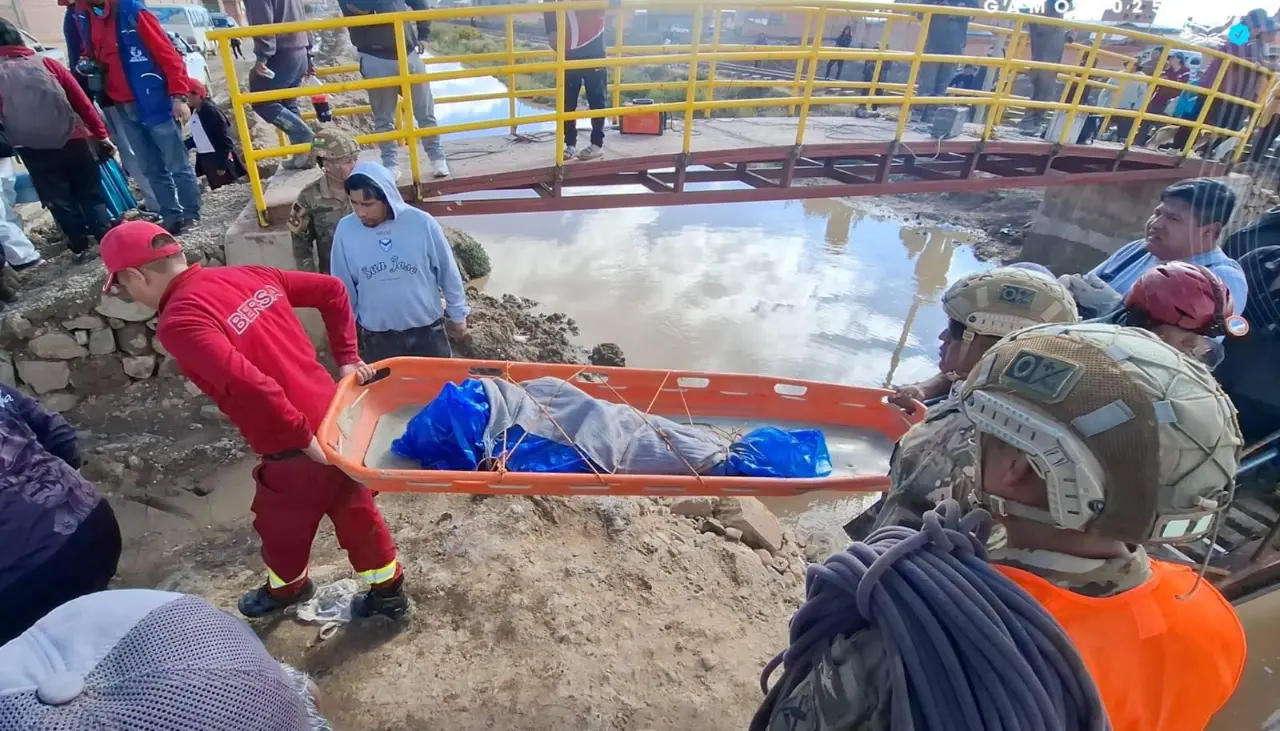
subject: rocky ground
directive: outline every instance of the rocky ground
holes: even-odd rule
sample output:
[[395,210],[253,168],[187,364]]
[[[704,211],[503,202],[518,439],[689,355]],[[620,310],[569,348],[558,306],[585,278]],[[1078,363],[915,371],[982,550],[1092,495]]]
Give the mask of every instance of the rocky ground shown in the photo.
[[[273,653],[315,675],[334,727],[348,731],[407,729],[592,729],[743,729],[761,699],[758,676],[766,661],[785,646],[788,620],[802,599],[802,574],[807,555],[824,555],[829,546],[802,547],[756,500],[572,498],[525,498],[397,495],[382,493],[378,502],[397,539],[416,611],[404,626],[379,619],[347,627],[330,640],[319,640],[318,627],[286,619],[254,624]],[[229,609],[240,593],[261,580],[251,526],[242,521],[203,533],[199,541],[153,550],[149,544],[134,547],[119,579],[122,585],[158,586],[200,594]],[[313,577],[322,583],[350,574],[327,525],[316,544]]]

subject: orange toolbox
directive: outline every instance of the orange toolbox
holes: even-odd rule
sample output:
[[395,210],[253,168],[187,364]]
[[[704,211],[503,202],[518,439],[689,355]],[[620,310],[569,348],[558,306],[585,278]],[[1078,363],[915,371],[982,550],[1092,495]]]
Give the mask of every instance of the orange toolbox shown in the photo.
[[[395,492],[541,495],[726,496],[788,496],[823,490],[870,492],[888,489],[886,474],[855,474],[850,456],[867,455],[870,443],[877,442],[887,464],[888,449],[924,412],[920,404],[912,417],[886,402],[887,390],[764,376],[669,370],[474,360],[398,357],[373,364],[378,374],[369,385],[357,385],[354,374],[343,379],[316,436],[329,460],[355,479],[376,491]],[[641,412],[714,429],[748,429],[766,425],[821,429],[826,437],[834,471],[827,478],[801,479],[680,475],[549,473],[425,470],[391,452],[391,442],[402,435],[409,420],[438,395],[446,382],[460,383],[470,378],[502,378],[516,383],[548,376],[565,380],[595,398],[629,405]]]
[[[620,116],[620,134],[650,135],[663,135],[667,125],[667,114],[663,112],[639,112]],[[630,101],[625,106],[642,106],[654,104],[652,99],[643,98]]]

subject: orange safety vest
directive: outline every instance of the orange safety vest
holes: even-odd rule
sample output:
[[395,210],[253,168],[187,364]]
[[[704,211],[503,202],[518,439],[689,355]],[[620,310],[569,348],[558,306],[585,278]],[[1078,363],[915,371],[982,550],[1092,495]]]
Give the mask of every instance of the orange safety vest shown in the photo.
[[1244,630],[1230,603],[1208,582],[1204,580],[1189,599],[1179,600],[1195,582],[1196,572],[1189,567],[1151,560],[1152,578],[1140,586],[1112,597],[1086,597],[1054,585],[1040,577],[1020,569],[1003,566],[997,568],[1043,605],[1067,632],[1094,678],[1114,731],[1202,731],[1235,690],[1247,658]]

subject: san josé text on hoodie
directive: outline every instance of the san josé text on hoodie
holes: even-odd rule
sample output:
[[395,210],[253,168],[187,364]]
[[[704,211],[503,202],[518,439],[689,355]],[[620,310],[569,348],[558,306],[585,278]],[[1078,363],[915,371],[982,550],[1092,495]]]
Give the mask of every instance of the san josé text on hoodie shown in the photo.
[[382,190],[390,205],[391,217],[376,227],[366,227],[354,213],[346,215],[336,226],[330,258],[330,272],[347,287],[358,325],[373,332],[400,331],[431,325],[444,317],[457,322],[464,321],[469,313],[465,298],[465,287],[443,229],[430,215],[405,203],[388,169],[375,162],[359,162],[351,175],[366,175]]

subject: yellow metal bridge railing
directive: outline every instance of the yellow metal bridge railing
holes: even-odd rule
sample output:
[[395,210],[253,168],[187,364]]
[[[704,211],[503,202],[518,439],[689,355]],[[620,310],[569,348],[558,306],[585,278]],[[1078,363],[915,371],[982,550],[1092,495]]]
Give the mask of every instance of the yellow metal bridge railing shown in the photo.
[[[420,138],[555,122],[557,133],[566,121],[662,111],[683,119],[682,152],[690,153],[695,113],[710,116],[718,110],[784,108],[797,117],[795,145],[803,145],[808,118],[818,110],[840,104],[898,108],[893,140],[901,141],[914,108],[961,104],[978,108],[985,142],[1014,110],[1065,113],[1065,122],[1053,143],[1068,144],[1074,121],[1082,115],[1103,115],[1101,133],[1113,117],[1132,120],[1122,146],[1132,148],[1144,124],[1173,125],[1190,131],[1177,154],[1189,155],[1203,134],[1238,138],[1231,160],[1238,161],[1252,135],[1277,77],[1270,69],[1225,53],[1152,34],[1035,15],[942,6],[847,0],[823,0],[779,4],[778,0],[567,0],[563,2],[450,8],[222,29],[209,33],[218,43],[236,125],[244,150],[253,197],[261,225],[268,225],[266,201],[256,162],[308,151],[304,144],[255,149],[247,118],[250,105],[307,96],[399,87],[403,103],[414,84],[492,76],[507,82],[503,92],[436,98],[435,105],[501,99],[508,100],[508,117],[419,128],[408,108],[398,114],[396,130],[358,136],[360,144],[394,141],[407,145],[414,190],[421,194]],[[229,40],[304,31],[328,31],[393,23],[398,49],[399,75],[249,93],[240,88]],[[428,62],[461,64],[454,70],[409,74],[405,22],[466,20],[493,17],[505,20],[503,51],[433,56]],[[799,46],[725,43],[722,21],[727,10],[796,14],[804,20]],[[934,17],[961,14],[971,16],[970,28],[987,31],[1005,46],[1001,57],[925,53],[926,33]],[[607,10],[616,40],[602,59],[568,60],[564,56],[565,13],[584,10]],[[691,42],[681,45],[625,45],[626,16],[637,10],[690,13]],[[993,90],[949,90],[948,96],[916,96],[920,68],[926,63],[975,65],[997,75]],[[566,70],[604,67],[612,71],[612,105],[607,109],[563,111]],[[1090,42],[1067,44],[1081,63],[1035,61],[1028,58],[1031,25],[1063,27]],[[865,18],[884,21],[875,49],[848,49],[826,44],[824,36],[830,19]],[[1207,69],[1215,58],[1222,61],[1215,76],[1196,86],[1160,78],[1172,51],[1198,51]],[[526,48],[516,38],[515,17],[551,11],[557,15],[555,48]],[[1102,67],[1133,60],[1128,56],[1101,47],[1106,39],[1119,37],[1162,48],[1151,74]],[[1205,97],[1196,119],[1182,119],[1147,110],[1158,86]],[[726,79],[717,75],[717,64],[759,61],[783,62],[795,65],[791,79]],[[1050,71],[1067,86],[1057,100],[1035,100],[1013,94],[1015,76]],[[1141,102],[1131,109],[1085,103],[1088,88],[1119,92],[1129,84],[1146,84]],[[818,75],[821,65],[830,60],[874,63],[871,81],[829,80]],[[661,82],[622,82],[625,66],[684,66],[685,79]],[[1209,122],[1212,111],[1232,103],[1249,111],[1243,129],[1224,129]],[[684,90],[683,99],[641,106],[622,105],[622,93]],[[1256,82],[1248,98],[1230,95],[1221,88],[1231,74],[1252,74]],[[554,96],[555,106],[540,114],[516,116],[516,100]],[[717,89],[764,88],[780,91],[783,96],[716,99]],[[895,23],[916,27],[912,49],[889,48]],[[516,77],[553,72],[555,86],[519,90]],[[910,64],[905,84],[880,81],[885,63]],[[359,71],[353,64],[317,70],[324,77]],[[368,105],[335,108],[336,116],[369,113]],[[554,164],[564,165],[563,146],[555,143]],[[862,93],[852,97],[839,93],[850,89]],[[704,41],[708,20],[712,37]]]

